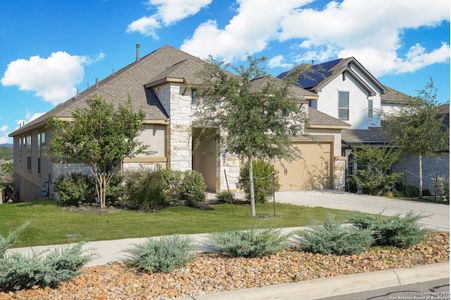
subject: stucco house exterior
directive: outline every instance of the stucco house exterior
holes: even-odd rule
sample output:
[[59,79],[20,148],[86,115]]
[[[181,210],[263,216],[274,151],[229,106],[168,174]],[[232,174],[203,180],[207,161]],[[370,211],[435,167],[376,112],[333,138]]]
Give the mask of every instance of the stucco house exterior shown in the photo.
[[[122,162],[122,169],[151,168],[168,168],[176,170],[197,170],[203,174],[209,191],[218,192],[226,189],[225,172],[228,176],[228,182],[231,189],[236,191],[241,162],[239,158],[221,152],[217,143],[212,139],[205,138],[205,134],[214,134],[216,129],[200,130],[195,126],[194,113],[197,96],[197,88],[201,82],[200,71],[205,67],[205,61],[170,46],[164,46],[140,58],[137,56],[134,62],[105,78],[81,93],[54,108],[40,117],[19,128],[10,134],[14,141],[14,180],[19,200],[31,200],[43,197],[54,197],[53,183],[59,175],[74,172],[87,172],[87,167],[80,164],[62,164],[55,160],[49,151],[49,142],[52,137],[52,131],[47,125],[47,120],[52,116],[70,122],[72,118],[71,112],[75,109],[86,107],[88,100],[97,95],[116,106],[131,97],[133,109],[144,111],[144,129],[140,136],[141,140],[152,154],[144,154]],[[274,161],[278,171],[282,190],[291,190],[317,188],[331,188],[344,189],[344,178],[345,160],[342,156],[342,130],[352,127],[349,123],[340,120],[335,116],[307,104],[317,100],[320,109],[321,95],[298,86],[293,85],[292,92],[304,107],[308,116],[304,135],[292,138],[293,143],[301,150],[302,156],[296,161],[286,162]],[[256,89],[263,85],[267,78],[259,78],[253,83]]]

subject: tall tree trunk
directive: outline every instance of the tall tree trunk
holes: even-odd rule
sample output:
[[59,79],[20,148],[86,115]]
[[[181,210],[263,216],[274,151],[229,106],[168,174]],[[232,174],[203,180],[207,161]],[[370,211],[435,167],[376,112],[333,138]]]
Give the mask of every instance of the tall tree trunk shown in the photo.
[[422,198],[423,196],[423,171],[422,160],[422,156],[423,155],[419,154],[419,198]]
[[253,163],[252,156],[250,156],[248,157],[249,169],[249,178],[250,188],[249,186],[250,191],[251,209],[252,217],[256,217],[256,211],[255,196],[254,187],[253,168]]
[[108,187],[109,179],[109,175],[108,177],[106,173],[97,173],[96,175],[95,173],[96,185],[96,190],[97,196],[99,200],[100,208],[105,208],[106,206],[106,192]]

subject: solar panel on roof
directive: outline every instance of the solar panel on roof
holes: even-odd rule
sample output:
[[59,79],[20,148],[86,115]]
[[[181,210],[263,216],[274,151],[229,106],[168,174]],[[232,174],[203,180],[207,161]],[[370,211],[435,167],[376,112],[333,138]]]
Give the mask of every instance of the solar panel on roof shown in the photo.
[[[304,74],[300,75],[298,79],[298,85],[303,88],[308,89],[314,87],[319,84],[322,80],[333,73],[329,70],[341,61],[341,59],[334,60],[315,65],[311,65],[308,71],[304,72]],[[276,77],[281,78],[286,76],[289,71],[281,73]]]

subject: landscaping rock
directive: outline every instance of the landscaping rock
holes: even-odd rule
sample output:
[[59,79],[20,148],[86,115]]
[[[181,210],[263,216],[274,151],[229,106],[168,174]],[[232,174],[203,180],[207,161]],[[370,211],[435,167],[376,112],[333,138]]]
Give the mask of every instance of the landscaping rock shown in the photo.
[[282,251],[268,257],[256,258],[230,258],[221,256],[217,254],[199,254],[193,262],[168,274],[151,274],[139,273],[126,267],[123,263],[114,263],[107,265],[83,268],[81,275],[69,282],[61,284],[59,288],[55,289],[48,288],[19,291],[15,293],[0,293],[0,299],[162,299],[255,287],[349,274],[397,268],[407,268],[420,265],[444,262],[449,261],[449,233],[445,232],[431,233],[426,241],[408,249],[381,247],[376,247],[358,255],[337,256],[333,255],[323,255],[304,252],[293,249]]

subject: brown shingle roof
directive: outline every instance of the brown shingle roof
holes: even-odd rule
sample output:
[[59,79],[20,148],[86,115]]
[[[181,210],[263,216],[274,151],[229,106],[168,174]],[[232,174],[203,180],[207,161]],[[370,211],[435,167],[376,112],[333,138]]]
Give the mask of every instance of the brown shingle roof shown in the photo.
[[408,103],[411,98],[411,96],[405,94],[399,91],[387,86],[385,86],[387,92],[383,94],[381,94],[381,101],[382,103],[393,104],[404,104]]
[[43,125],[48,118],[56,116],[59,117],[70,117],[71,113],[74,109],[87,107],[87,100],[91,99],[94,95],[101,95],[103,99],[116,106],[127,101],[130,95],[133,109],[141,109],[145,114],[145,119],[154,120],[165,120],[169,117],[162,107],[154,93],[144,87],[150,80],[169,67],[186,60],[200,60],[200,59],[170,46],[164,46],[143,57],[137,62],[132,63],[102,80],[96,86],[95,84],[78,95],[55,107],[43,115],[11,133],[10,136],[21,134],[29,130]]
[[342,127],[346,128],[351,126],[351,125],[347,123],[333,117],[317,110],[315,108],[309,107],[308,110],[308,116],[307,127],[311,126],[312,127],[316,125],[316,126],[327,127],[325,126],[338,127]]
[[[269,83],[278,84],[282,84],[283,82],[282,80],[272,76],[265,76],[253,80],[251,84],[251,86],[250,90],[256,92],[261,90]],[[316,99],[319,97],[314,93],[299,87],[295,85],[291,85],[289,91],[292,96],[301,100],[307,98],[313,99],[311,98]]]
[[167,68],[163,71],[151,79],[151,80],[145,85],[149,87],[159,83],[163,82],[169,78],[183,79],[184,83],[192,85],[197,85],[202,83],[202,72],[207,64],[205,61],[198,59],[192,59],[188,58],[173,65]]
[[388,143],[388,142],[384,135],[382,127],[371,127],[367,129],[346,129],[342,130],[342,141],[347,144],[384,144]]

